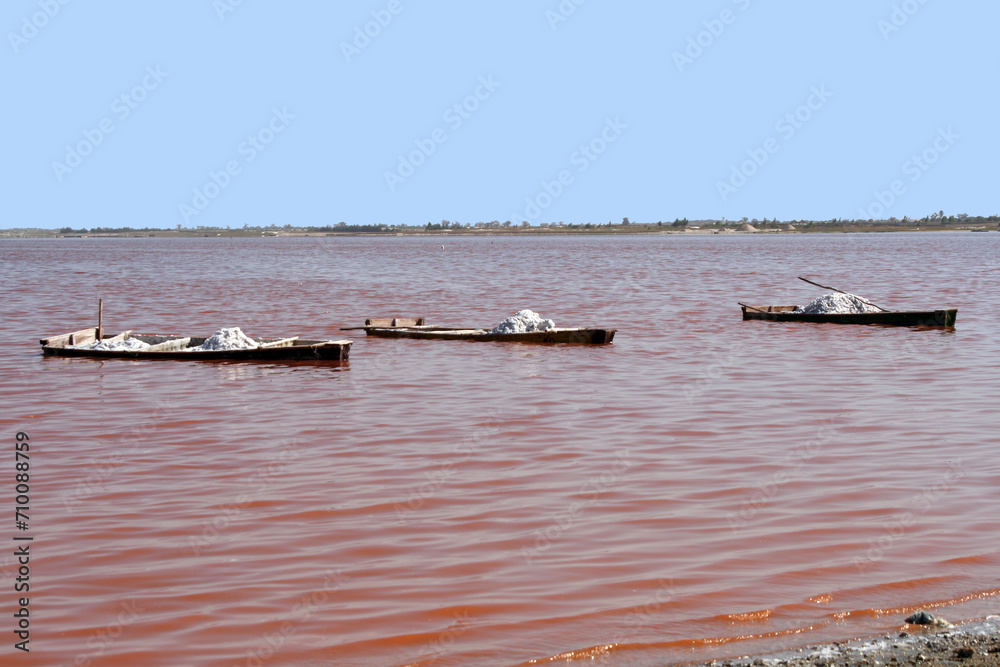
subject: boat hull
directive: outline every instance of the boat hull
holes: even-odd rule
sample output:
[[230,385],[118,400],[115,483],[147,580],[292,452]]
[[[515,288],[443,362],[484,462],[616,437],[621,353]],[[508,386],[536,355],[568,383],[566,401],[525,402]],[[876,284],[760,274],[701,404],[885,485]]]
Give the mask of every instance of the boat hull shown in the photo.
[[267,338],[258,339],[264,346],[248,349],[193,351],[181,348],[199,345],[205,341],[205,337],[185,337],[156,334],[133,334],[133,336],[150,343],[161,349],[147,350],[97,350],[75,347],[96,340],[95,330],[89,329],[40,340],[43,356],[80,357],[108,359],[157,360],[187,360],[191,361],[230,360],[274,361],[285,360],[315,360],[348,361],[352,340],[331,340],[327,341]]
[[389,338],[405,338],[439,340],[463,340],[489,342],[503,342],[563,344],[610,344],[613,340],[616,330],[610,329],[570,328],[522,333],[502,334],[491,333],[487,330],[471,329],[452,329],[437,327],[365,327],[366,334],[370,336]]
[[793,312],[796,306],[742,306],[743,320],[764,320],[782,322],[796,322],[904,326],[937,327],[954,327],[957,319],[957,308],[925,311],[890,311],[869,313],[831,314],[810,314]]

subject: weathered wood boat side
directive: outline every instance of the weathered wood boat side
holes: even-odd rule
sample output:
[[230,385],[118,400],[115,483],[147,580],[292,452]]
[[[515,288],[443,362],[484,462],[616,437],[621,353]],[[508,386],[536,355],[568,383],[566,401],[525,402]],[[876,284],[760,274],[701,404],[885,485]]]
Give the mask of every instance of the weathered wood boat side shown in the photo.
[[554,343],[583,344],[609,344],[613,341],[616,330],[599,328],[555,328],[547,330],[522,333],[496,334],[487,329],[475,328],[454,328],[426,325],[424,318],[394,318],[390,319],[367,319],[363,328],[368,336],[391,338],[404,338],[442,340],[467,340],[489,342]]
[[366,328],[367,335],[377,337],[446,340],[468,340],[492,342],[568,343],[585,344],[607,344],[612,342],[616,331],[612,329],[567,328],[522,333],[496,334],[484,329],[452,329],[437,327],[415,327],[381,328]]
[[134,334],[130,331],[101,338],[105,342],[117,342],[129,337],[137,338],[151,346],[140,350],[97,350],[79,346],[95,342],[97,338],[97,328],[91,328],[39,340],[44,355],[66,357],[112,358],[146,360],[302,360],[317,359],[337,361],[348,360],[352,340],[302,340],[297,337],[285,338],[256,338],[259,344],[256,348],[224,350],[195,350],[189,349],[203,344],[207,337],[203,337],[151,334]]
[[772,306],[741,304],[744,320],[765,320],[783,322],[799,322],[878,325],[899,326],[954,327],[957,319],[957,308],[922,311],[888,311],[864,313],[838,313],[810,314],[799,312],[794,312],[797,306],[782,305]]

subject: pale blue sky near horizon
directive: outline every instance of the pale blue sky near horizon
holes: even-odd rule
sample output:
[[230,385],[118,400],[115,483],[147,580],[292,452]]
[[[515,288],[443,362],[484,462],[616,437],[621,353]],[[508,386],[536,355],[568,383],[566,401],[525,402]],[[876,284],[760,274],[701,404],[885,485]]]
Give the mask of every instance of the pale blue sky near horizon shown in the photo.
[[1,227],[51,228],[300,225],[505,221],[596,223],[718,218],[826,219],[1000,213],[995,194],[1000,137],[997,130],[1000,3],[977,0],[846,0],[836,3],[747,0],[692,2],[561,0],[474,2],[411,0],[316,1],[194,0],[148,2],[57,0],[6,0],[0,10],[4,123]]

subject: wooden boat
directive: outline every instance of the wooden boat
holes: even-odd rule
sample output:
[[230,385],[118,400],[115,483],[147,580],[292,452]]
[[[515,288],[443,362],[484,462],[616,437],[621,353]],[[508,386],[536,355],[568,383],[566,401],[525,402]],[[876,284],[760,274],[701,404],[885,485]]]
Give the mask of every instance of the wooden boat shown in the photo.
[[368,336],[392,338],[404,338],[446,340],[464,340],[496,342],[543,343],[607,344],[612,343],[616,329],[584,328],[553,328],[548,330],[523,333],[497,334],[491,333],[490,329],[476,328],[454,328],[426,325],[425,318],[388,318],[386,319],[366,319],[364,327],[355,327],[364,330]]
[[[44,355],[68,357],[115,358],[127,359],[238,360],[320,360],[347,361],[352,341],[348,340],[301,340],[297,337],[285,338],[255,338],[259,345],[255,348],[224,350],[195,350],[189,349],[203,344],[207,337],[195,337],[153,334],[134,334],[129,330],[113,336],[101,336],[99,328],[91,328],[39,340]],[[130,337],[139,339],[151,346],[140,350],[97,350],[79,346],[95,342],[100,337],[103,342],[118,342]]]
[[877,312],[837,314],[839,313],[811,314],[794,312],[797,306],[785,305],[770,306],[741,304],[744,320],[766,320],[782,322],[801,322],[898,326],[954,327],[957,317],[957,308],[922,311],[883,311]]

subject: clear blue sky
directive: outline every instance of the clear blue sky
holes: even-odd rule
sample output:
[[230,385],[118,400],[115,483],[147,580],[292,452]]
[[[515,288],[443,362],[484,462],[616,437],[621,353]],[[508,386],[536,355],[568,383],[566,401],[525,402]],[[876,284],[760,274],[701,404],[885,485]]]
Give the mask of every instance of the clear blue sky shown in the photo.
[[844,0],[835,3],[794,0],[716,0],[705,2],[562,0],[519,1],[397,0],[332,1],[202,0],[153,1],[3,0],[0,72],[3,83],[2,227],[314,225],[509,220],[591,222],[755,217],[802,219],[922,216],[932,212],[988,214],[1000,213],[996,195],[1000,136],[997,128],[1000,4],[992,0]]

